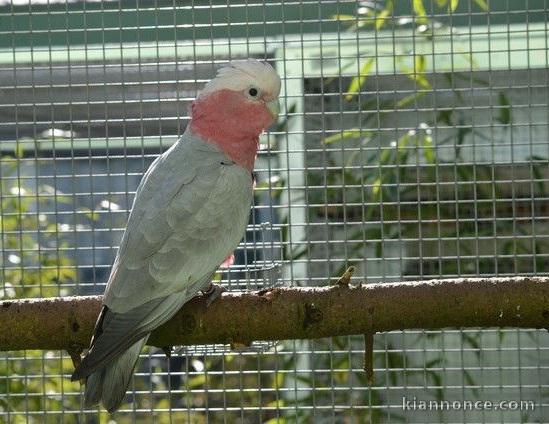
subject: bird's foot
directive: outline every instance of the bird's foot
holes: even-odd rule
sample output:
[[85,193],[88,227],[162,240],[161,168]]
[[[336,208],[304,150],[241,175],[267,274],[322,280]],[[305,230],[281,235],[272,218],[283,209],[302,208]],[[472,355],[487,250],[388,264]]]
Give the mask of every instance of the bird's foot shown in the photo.
[[213,301],[214,301],[221,296],[221,294],[227,290],[226,288],[220,285],[212,283],[211,282],[209,286],[207,289],[202,291],[203,295],[207,297],[206,302],[206,307],[209,307]]
[[82,361],[82,359],[81,355],[83,351],[84,350],[80,347],[76,346],[71,346],[67,351],[69,354],[73,363],[74,368],[78,367]]

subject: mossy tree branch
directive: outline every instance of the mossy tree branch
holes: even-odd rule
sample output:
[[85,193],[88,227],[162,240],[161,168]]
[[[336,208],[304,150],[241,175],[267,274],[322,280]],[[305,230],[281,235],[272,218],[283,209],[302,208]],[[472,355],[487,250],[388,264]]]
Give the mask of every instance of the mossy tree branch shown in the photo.
[[[355,287],[344,284],[332,286],[308,288],[279,288],[247,293],[225,293],[207,309],[204,297],[199,296],[187,304],[167,323],[155,331],[149,339],[149,344],[157,346],[221,343],[246,344],[255,340],[305,339],[354,334],[368,334],[403,329],[430,329],[474,327],[500,327],[549,328],[549,277],[515,277],[510,278],[453,279],[366,285]],[[0,302],[0,350],[41,349],[62,349],[74,351],[87,347],[101,303],[101,296],[38,299],[25,299]]]

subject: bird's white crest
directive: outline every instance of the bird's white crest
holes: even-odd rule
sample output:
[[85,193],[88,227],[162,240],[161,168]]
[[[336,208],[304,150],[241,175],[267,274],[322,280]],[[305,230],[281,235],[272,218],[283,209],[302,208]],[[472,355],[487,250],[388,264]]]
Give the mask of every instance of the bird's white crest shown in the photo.
[[255,87],[269,94],[274,98],[279,97],[281,82],[279,77],[273,67],[267,63],[254,59],[242,60],[234,61],[218,70],[216,77],[206,84],[201,94],[208,93],[224,89],[236,91],[242,91],[251,87]]

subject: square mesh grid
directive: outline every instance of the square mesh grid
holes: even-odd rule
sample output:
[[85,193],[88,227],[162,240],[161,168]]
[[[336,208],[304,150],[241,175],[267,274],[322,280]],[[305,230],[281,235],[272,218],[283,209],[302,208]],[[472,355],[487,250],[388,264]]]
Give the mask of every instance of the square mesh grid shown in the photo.
[[[380,282],[462,276],[549,275],[549,116],[547,2],[543,0],[507,1],[255,1],[136,2],[122,1],[0,1],[0,192],[2,248],[1,298],[101,293],[138,183],[151,161],[183,134],[188,104],[220,65],[234,58],[255,57],[271,61],[283,79],[283,114],[278,125],[263,138],[256,168],[257,188],[247,234],[236,253],[236,264],[219,275],[231,291],[275,284],[324,285],[351,263],[358,269],[353,279]],[[394,332],[375,336],[375,384],[369,388],[362,370],[363,348],[361,337],[278,342],[255,351],[227,352],[226,346],[184,348],[168,361],[157,349],[145,350],[122,410],[113,417],[100,410],[82,410],[80,385],[69,381],[73,363],[64,351],[3,352],[0,361],[0,422],[194,422],[546,422],[549,400],[549,338],[545,332],[530,330],[462,330]],[[402,407],[405,400],[516,401],[521,407],[491,410],[411,410]]]

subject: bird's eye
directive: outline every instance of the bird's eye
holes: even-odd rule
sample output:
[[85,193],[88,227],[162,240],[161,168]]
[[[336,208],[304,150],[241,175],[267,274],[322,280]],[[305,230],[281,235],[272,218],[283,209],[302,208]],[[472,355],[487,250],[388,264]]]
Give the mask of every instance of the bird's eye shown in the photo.
[[250,88],[248,92],[250,96],[255,97],[258,95],[258,90],[256,88],[252,87],[253,88]]

